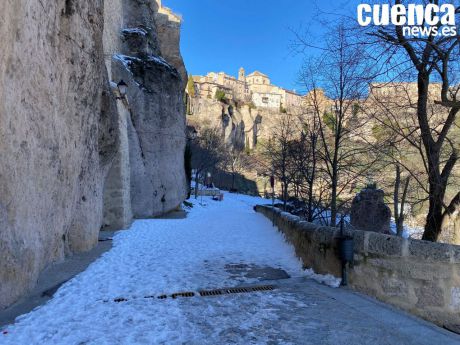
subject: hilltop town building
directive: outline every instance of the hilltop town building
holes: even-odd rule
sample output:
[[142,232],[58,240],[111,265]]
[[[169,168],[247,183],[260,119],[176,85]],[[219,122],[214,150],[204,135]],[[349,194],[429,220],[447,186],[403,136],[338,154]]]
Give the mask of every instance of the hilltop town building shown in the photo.
[[218,90],[224,92],[227,99],[232,100],[248,102],[252,102],[256,107],[279,110],[282,109],[290,109],[300,107],[302,103],[302,97],[294,92],[271,84],[270,78],[266,75],[258,71],[246,75],[244,68],[240,68],[238,75],[238,79],[223,72],[216,73],[212,71],[205,76],[193,76],[197,94],[201,97],[213,99]]

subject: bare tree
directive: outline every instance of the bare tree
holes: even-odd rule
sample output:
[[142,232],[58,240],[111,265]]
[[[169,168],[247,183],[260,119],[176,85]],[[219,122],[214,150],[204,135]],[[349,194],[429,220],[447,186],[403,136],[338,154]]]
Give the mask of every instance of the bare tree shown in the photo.
[[244,151],[234,145],[227,145],[226,152],[223,164],[225,169],[231,173],[232,179],[231,190],[234,191],[236,187],[236,177],[240,174],[247,168],[249,167],[248,156]]
[[316,219],[318,202],[316,191],[317,185],[315,184],[317,176],[318,136],[315,130],[309,126],[305,125],[298,138],[290,142],[289,168],[290,181],[291,180],[294,190],[294,194],[297,199],[305,201],[305,207],[304,216],[307,221],[312,222]]
[[[380,27],[369,34],[378,39],[384,52],[388,54],[389,75],[395,75],[394,65],[412,71],[417,79],[416,102],[415,108],[417,124],[415,133],[420,141],[413,141],[413,136],[406,131],[394,131],[419,150],[427,177],[427,192],[429,204],[423,239],[430,241],[437,241],[441,233],[444,219],[452,209],[458,207],[457,201],[460,197],[460,191],[450,200],[446,200],[446,192],[455,167],[458,162],[458,143],[452,135],[460,109],[459,74],[460,54],[459,50],[460,42],[460,36],[436,36],[432,33],[427,37],[422,36],[406,37],[401,26]],[[441,123],[434,121],[430,115],[429,99],[431,90],[437,93],[436,103],[447,111]],[[438,91],[433,89],[433,81],[439,81]],[[460,21],[460,7],[457,7],[456,13],[457,21]],[[395,0],[393,4],[403,4],[402,0]],[[439,4],[438,0],[429,0],[430,3]]]
[[192,158],[192,165],[195,171],[195,199],[198,195],[199,186],[200,180],[203,184],[207,173],[217,168],[217,166],[224,160],[225,147],[222,139],[221,130],[217,128],[206,127],[198,131],[198,135],[197,139],[193,140],[191,144]]
[[412,83],[398,83],[389,82],[370,85],[370,94],[365,102],[363,109],[369,119],[371,135],[366,138],[371,149],[382,157],[379,169],[381,173],[380,184],[389,188],[393,188],[393,211],[398,235],[402,234],[406,216],[417,207],[420,213],[427,200],[428,191],[426,174],[423,167],[424,163],[419,153],[423,151],[415,111],[414,91],[417,87]]
[[289,173],[289,165],[291,162],[291,143],[295,137],[296,131],[293,119],[291,115],[286,114],[277,125],[273,132],[272,136],[264,147],[262,152],[272,167],[274,176],[281,182],[282,188],[282,198],[285,211],[287,207],[288,192],[291,179]]
[[330,201],[327,206],[330,210],[330,226],[337,226],[338,209],[342,206],[338,201],[339,195],[352,185],[359,178],[365,175],[372,165],[373,161],[356,159],[363,156],[366,149],[364,143],[358,140],[360,129],[363,125],[358,117],[359,103],[367,93],[368,83],[373,75],[373,62],[369,61],[366,50],[359,44],[343,22],[333,26],[321,41],[325,43],[319,48],[312,38],[297,35],[298,45],[297,49],[304,51],[306,47],[320,49],[320,57],[309,61],[303,69],[301,79],[313,93],[320,87],[325,90],[330,99],[329,105],[326,109],[313,106],[313,111],[318,121],[319,138],[321,142],[323,167],[329,177],[330,187]]
[[[321,155],[319,116],[327,106],[325,103],[325,97],[322,91],[317,89],[313,83],[310,94],[304,99],[301,113],[298,118],[296,131],[300,134],[291,142],[290,163],[289,165],[291,178],[296,197],[305,203],[304,214],[306,220],[313,223],[321,213],[322,205],[322,196],[325,192],[320,188],[324,186],[319,182],[320,178],[319,159]],[[305,72],[302,76],[304,85],[308,84],[311,81]]]

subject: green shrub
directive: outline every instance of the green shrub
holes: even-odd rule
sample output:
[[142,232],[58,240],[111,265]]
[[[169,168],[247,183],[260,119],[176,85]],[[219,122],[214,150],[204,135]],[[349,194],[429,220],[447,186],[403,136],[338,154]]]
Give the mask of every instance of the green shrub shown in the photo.
[[190,74],[188,78],[187,88],[187,92],[191,98],[194,98],[196,95],[195,85],[193,79],[193,78]]
[[215,94],[215,99],[219,101],[220,102],[224,102],[226,100],[226,96],[225,91],[218,89]]
[[323,121],[326,126],[332,131],[335,131],[336,127],[336,120],[335,115],[329,112],[325,112],[323,115]]

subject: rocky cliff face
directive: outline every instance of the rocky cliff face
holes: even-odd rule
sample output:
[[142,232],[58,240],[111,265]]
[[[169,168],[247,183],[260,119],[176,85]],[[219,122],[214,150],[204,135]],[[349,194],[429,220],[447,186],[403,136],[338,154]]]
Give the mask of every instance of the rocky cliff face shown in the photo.
[[0,55],[0,122],[0,307],[4,307],[33,285],[34,280],[47,263],[63,257],[67,252],[90,249],[97,241],[97,234],[102,212],[102,192],[104,175],[113,154],[115,140],[111,128],[114,115],[109,112],[102,112],[101,105],[104,100],[111,97],[104,69],[102,47],[100,43],[103,25],[103,1],[37,1],[15,0],[1,2],[0,9],[3,18],[0,24],[2,36]]
[[[149,0],[139,1],[118,0],[116,7],[122,11],[121,19],[118,11],[106,16],[106,25],[112,29],[105,32],[104,37],[110,44],[106,44],[106,54],[110,61],[106,61],[110,75],[110,79],[115,82],[122,80],[128,84],[127,98],[119,103],[119,115],[123,122],[119,152],[125,152],[122,157],[118,156],[121,166],[115,165],[116,172],[111,171],[106,187],[104,228],[114,229],[128,226],[131,213],[137,218],[157,216],[179,206],[186,196],[186,183],[184,169],[185,126],[184,85],[186,78],[185,68],[179,50],[180,20],[169,10],[161,7],[161,3]],[[120,33],[116,45],[111,35],[114,30]],[[123,194],[124,185],[130,185],[130,195]]]
[[[160,7],[155,1],[147,1],[59,0],[28,1],[24,0],[5,0],[0,3],[1,14],[0,31],[2,35],[0,56],[0,309],[9,305],[33,286],[39,273],[45,266],[74,252],[88,250],[96,244],[100,227],[120,228],[129,226],[132,216],[152,216],[176,207],[185,197],[185,175],[183,169],[183,149],[185,141],[185,124],[182,100],[182,78],[178,70],[163,59],[155,19]],[[127,99],[115,100],[113,84],[123,78],[130,85]]]
[[[275,132],[279,129],[288,116],[293,126],[300,126],[300,114],[294,109],[284,113],[279,109],[256,107],[250,104],[231,100],[220,102],[215,99],[199,96],[194,97],[188,97],[188,110],[187,123],[190,127],[190,131],[197,130],[199,136],[203,128],[210,127],[220,130],[226,144],[230,148],[241,150],[263,149]],[[267,196],[271,190],[269,177],[271,172],[269,168],[265,167],[253,160],[251,164],[245,163],[239,167],[238,177],[220,170],[215,171],[214,182],[221,188],[229,189],[234,188],[246,193]]]
[[[259,141],[264,141],[269,139],[282,121],[282,118],[288,116],[275,109],[263,108],[258,108],[245,104],[237,103],[230,101],[223,103],[213,99],[198,97],[190,99],[190,113],[187,118],[188,122],[191,126],[202,127],[209,127],[222,128],[226,142],[236,147],[242,148],[246,147],[253,148],[257,145]],[[299,117],[293,116],[293,121],[297,121]]]

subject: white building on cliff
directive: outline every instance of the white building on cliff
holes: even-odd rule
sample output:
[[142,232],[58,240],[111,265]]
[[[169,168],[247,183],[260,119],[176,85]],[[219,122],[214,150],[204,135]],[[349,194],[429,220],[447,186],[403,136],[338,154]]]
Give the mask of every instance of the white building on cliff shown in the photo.
[[280,110],[285,109],[290,109],[301,106],[302,102],[302,97],[294,92],[271,84],[270,78],[266,75],[258,71],[246,75],[244,68],[239,69],[238,79],[223,72],[211,72],[204,76],[193,76],[193,80],[195,84],[198,95],[204,98],[214,98],[218,90],[223,91],[227,99],[246,102],[251,102],[258,107]]

